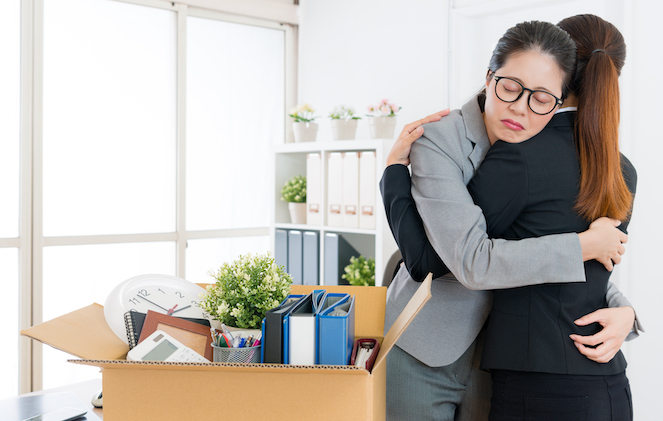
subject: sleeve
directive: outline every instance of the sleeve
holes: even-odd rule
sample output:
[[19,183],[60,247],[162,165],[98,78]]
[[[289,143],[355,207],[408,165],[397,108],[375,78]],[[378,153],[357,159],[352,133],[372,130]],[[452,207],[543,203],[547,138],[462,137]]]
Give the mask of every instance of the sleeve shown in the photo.
[[497,238],[503,238],[504,234],[526,207],[528,195],[528,178],[527,163],[518,146],[499,141],[490,148],[483,161],[468,185],[468,189],[475,203],[482,209],[487,222],[487,232],[490,237]]
[[[428,238],[436,252],[462,285],[470,289],[499,289],[548,283],[585,282],[581,248],[577,234],[561,234],[513,241],[490,239],[486,233],[486,222],[481,209],[475,205],[465,185],[461,163],[468,158],[457,150],[444,151],[439,145],[431,140],[437,133],[430,129],[427,138],[426,134],[413,144],[410,158],[412,163],[412,192]],[[560,261],[567,262],[562,269]]]
[[634,324],[631,331],[627,337],[626,341],[632,340],[638,337],[640,333],[645,331],[639,319],[638,320],[637,312],[630,302],[612,282],[609,282],[606,294],[606,300],[610,308],[612,308],[628,306],[633,308],[635,316]]
[[427,238],[421,218],[418,212],[413,198],[411,194],[411,183],[409,171],[406,166],[398,164],[389,166],[385,169],[380,184],[380,189],[382,196],[387,220],[393,235],[400,250],[406,267],[412,279],[418,282],[422,282],[428,273],[432,271],[434,279],[446,274],[450,271],[437,254]]

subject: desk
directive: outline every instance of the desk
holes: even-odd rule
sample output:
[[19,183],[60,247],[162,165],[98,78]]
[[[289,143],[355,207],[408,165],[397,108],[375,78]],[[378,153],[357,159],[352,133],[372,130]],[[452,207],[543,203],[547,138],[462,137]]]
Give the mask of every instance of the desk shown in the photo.
[[11,404],[13,401],[17,401],[21,398],[26,397],[32,397],[41,396],[67,392],[72,394],[82,402],[84,406],[88,411],[88,415],[91,412],[95,414],[99,419],[103,419],[103,411],[99,408],[94,408],[91,404],[91,397],[102,387],[102,383],[101,379],[97,379],[69,385],[57,388],[49,389],[20,395],[16,398],[11,398],[6,400],[0,401],[0,406],[7,403]]

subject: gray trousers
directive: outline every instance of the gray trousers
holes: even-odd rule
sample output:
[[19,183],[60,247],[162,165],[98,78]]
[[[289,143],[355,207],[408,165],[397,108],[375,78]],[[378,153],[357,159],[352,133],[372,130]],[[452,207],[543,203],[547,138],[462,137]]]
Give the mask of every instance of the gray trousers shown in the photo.
[[387,357],[387,376],[386,417],[387,421],[429,420],[433,421],[487,421],[490,408],[491,384],[490,374],[479,370],[483,340],[483,332],[458,360],[448,366],[438,367],[430,367],[408,354],[397,346],[393,347]]

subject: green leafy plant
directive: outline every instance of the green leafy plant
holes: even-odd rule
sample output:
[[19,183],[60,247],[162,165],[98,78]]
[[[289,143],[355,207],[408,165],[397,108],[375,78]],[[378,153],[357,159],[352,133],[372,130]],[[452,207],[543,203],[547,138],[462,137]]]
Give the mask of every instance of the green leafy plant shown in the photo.
[[267,311],[279,305],[289,293],[292,282],[292,276],[285,272],[282,266],[276,265],[273,258],[269,254],[263,255],[255,254],[240,255],[238,259],[231,263],[224,263],[218,271],[210,274],[216,279],[216,283],[208,285],[206,292],[201,294],[199,306],[213,318],[227,325],[242,328],[260,328],[262,319]]
[[295,122],[300,122],[309,123],[314,122],[317,117],[312,114],[316,111],[308,104],[301,104],[291,109],[288,114],[291,117],[295,119]]
[[302,203],[306,202],[306,177],[301,175],[297,175],[288,180],[284,185],[281,191],[281,201],[291,202]]
[[355,111],[353,107],[347,107],[344,105],[340,105],[335,107],[329,116],[332,120],[336,119],[351,120],[357,120],[362,118],[355,115]]
[[371,257],[367,259],[360,255],[359,258],[351,257],[350,264],[345,267],[345,274],[342,275],[342,278],[348,281],[351,285],[358,286],[375,286],[375,259]]

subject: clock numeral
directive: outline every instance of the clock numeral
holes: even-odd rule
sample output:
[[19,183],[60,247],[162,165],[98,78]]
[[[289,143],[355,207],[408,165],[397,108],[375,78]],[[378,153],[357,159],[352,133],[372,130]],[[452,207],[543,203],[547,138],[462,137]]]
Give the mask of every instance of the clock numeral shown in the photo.
[[184,298],[184,296],[181,292],[177,291],[174,293],[180,297],[178,298]]
[[164,294],[166,294],[164,291],[159,288],[158,291]]
[[139,291],[138,294],[144,297],[146,297],[150,295],[147,291],[148,290],[143,289]]
[[196,306],[198,305],[198,302],[194,301],[191,301],[191,305]]
[[141,304],[140,303],[140,302],[137,298],[133,298],[128,301],[135,305]]

